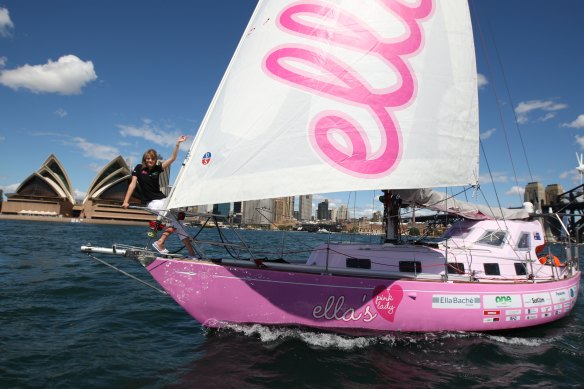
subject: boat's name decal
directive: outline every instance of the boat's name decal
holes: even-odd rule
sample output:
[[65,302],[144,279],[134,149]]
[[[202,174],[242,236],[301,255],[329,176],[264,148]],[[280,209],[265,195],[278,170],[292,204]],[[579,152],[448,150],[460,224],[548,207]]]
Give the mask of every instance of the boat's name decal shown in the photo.
[[[312,314],[313,318],[318,319],[334,320],[347,322],[352,321],[358,321],[369,322],[376,318],[377,314],[372,312],[370,306],[366,305],[363,310],[358,310],[355,308],[349,307],[345,307],[345,296],[338,296],[330,295],[324,305],[316,305],[313,309]],[[367,295],[363,295],[363,301],[367,300]]]

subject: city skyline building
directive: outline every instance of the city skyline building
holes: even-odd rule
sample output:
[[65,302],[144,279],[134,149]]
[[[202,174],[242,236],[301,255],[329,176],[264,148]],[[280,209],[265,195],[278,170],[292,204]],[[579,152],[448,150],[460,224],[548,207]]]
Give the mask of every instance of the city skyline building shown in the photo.
[[339,206],[337,210],[337,220],[340,221],[346,221],[349,219],[348,208],[346,205],[343,204]]
[[218,204],[214,204],[213,207],[213,214],[218,215],[220,215],[228,217],[230,212],[231,207],[231,203],[222,203]]
[[242,224],[259,225],[263,226],[270,225],[273,221],[273,210],[274,208],[273,199],[263,199],[259,200],[255,200],[245,201],[242,204]]
[[299,215],[299,221],[310,221],[312,218],[312,195],[299,195],[299,207],[298,211]]
[[320,220],[328,220],[329,218],[329,203],[328,199],[323,200],[325,201],[319,203],[317,209],[317,219]]

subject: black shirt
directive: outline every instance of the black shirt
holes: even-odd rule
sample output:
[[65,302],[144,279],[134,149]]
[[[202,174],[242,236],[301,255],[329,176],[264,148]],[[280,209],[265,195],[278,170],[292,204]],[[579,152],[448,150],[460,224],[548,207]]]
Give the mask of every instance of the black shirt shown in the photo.
[[144,203],[148,203],[153,200],[162,199],[166,197],[160,190],[160,175],[163,171],[161,164],[156,164],[150,171],[141,164],[137,164],[132,172],[132,176],[137,176],[137,181],[136,196],[141,199]]

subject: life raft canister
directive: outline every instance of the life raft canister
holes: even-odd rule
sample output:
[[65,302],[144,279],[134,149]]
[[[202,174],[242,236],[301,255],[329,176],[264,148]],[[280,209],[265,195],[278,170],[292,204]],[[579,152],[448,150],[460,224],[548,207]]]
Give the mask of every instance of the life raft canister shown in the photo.
[[[558,257],[550,253],[547,253],[549,254],[539,257],[538,258],[540,263],[544,265],[547,264],[551,266],[553,262],[553,265],[557,267],[562,266],[562,264]],[[537,255],[544,251],[546,244],[547,243],[543,243],[545,244],[539,245],[535,248],[536,255]]]
[[551,265],[553,262],[553,265],[557,267],[562,266],[562,264],[558,257],[552,254],[548,254],[550,255],[543,256],[538,258],[540,263],[544,265],[546,264]]

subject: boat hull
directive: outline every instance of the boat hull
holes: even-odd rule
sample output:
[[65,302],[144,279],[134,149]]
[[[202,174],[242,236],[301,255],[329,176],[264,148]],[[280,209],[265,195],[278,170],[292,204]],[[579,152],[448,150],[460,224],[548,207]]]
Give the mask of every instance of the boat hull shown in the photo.
[[539,325],[557,320],[569,314],[576,302],[579,291],[580,271],[568,279],[538,283],[494,283],[403,280],[304,273],[225,265],[196,260],[178,260],[157,258],[147,268],[156,281],[192,316],[205,327],[222,327],[229,324],[255,323],[264,325],[301,326],[345,333],[369,333],[451,331],[488,331],[512,329]]

